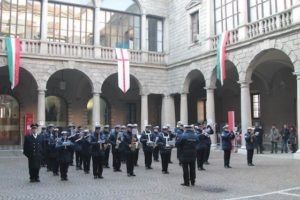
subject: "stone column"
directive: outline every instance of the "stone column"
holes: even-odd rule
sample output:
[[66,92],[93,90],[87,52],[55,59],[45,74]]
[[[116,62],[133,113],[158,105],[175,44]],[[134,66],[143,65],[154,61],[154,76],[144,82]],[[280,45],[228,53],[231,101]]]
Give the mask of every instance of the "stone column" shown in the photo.
[[42,5],[41,26],[41,40],[43,41],[47,41],[48,25],[47,17],[48,15],[48,0],[43,0]]
[[37,114],[37,123],[41,126],[47,125],[45,123],[45,90],[41,89],[39,89],[38,92],[38,97]]
[[215,133],[211,136],[212,146],[212,147],[216,147],[217,146],[217,142],[215,126],[215,107],[214,92],[215,88],[205,88],[206,90],[207,95],[206,106],[206,115],[207,123],[213,128],[214,132]]
[[141,96],[141,130],[143,130],[146,124],[147,125],[148,123],[148,95],[144,95],[146,94],[142,95]]
[[95,125],[99,125],[100,123],[100,93],[95,93],[97,92],[93,93],[93,103],[92,118],[92,125],[94,129]]
[[239,41],[241,41],[247,39],[248,35],[247,32],[248,30],[246,25],[248,24],[248,1],[241,1],[237,2],[239,3],[238,7],[240,14],[240,24],[238,33],[238,37]]
[[181,94],[180,109],[180,120],[183,124],[187,124],[188,122],[188,106],[187,97],[187,93],[183,93]]
[[168,124],[172,127],[175,127],[175,109],[174,98],[170,95],[164,95],[162,101],[161,118],[161,122],[162,126]]
[[297,132],[298,146],[298,150],[295,154],[294,152],[294,158],[299,159],[300,159],[300,128],[299,130],[300,124],[300,71],[298,72],[296,72],[293,74],[297,76]]
[[95,5],[94,18],[94,44],[95,46],[99,46],[100,44],[100,3],[101,5],[100,1],[95,1]]
[[241,149],[244,150],[245,150],[245,142],[244,135],[247,131],[248,126],[252,126],[251,112],[251,108],[250,91],[250,81],[240,81],[241,89],[241,127],[242,135],[241,139],[242,141],[242,145]]

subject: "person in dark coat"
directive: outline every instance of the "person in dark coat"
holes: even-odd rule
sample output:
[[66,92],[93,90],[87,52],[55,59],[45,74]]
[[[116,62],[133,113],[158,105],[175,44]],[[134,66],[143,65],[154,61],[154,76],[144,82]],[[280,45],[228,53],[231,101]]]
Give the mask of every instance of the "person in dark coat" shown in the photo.
[[168,165],[170,161],[171,151],[172,151],[173,145],[171,144],[172,138],[170,134],[169,133],[167,125],[162,127],[162,132],[158,139],[157,144],[160,149],[161,160],[162,166],[162,173],[165,174],[169,174],[168,169]]
[[58,128],[54,128],[53,133],[54,134],[50,135],[49,142],[49,147],[50,151],[49,155],[51,167],[52,171],[54,176],[58,176],[59,165],[58,154],[58,149],[56,149],[56,142],[61,139],[59,135],[59,130]]
[[206,141],[207,148],[205,152],[204,159],[204,164],[209,165],[210,163],[208,162],[210,154],[211,144],[211,139],[210,137],[214,134],[214,130],[213,129],[210,125],[204,124],[203,131],[204,129],[205,133],[207,133],[206,137],[207,136],[205,141]]
[[295,153],[297,150],[297,137],[296,128],[293,126],[291,126],[290,129],[290,136],[289,140],[291,145],[291,149],[292,153]]
[[145,131],[143,131],[141,136],[140,141],[142,143],[143,147],[144,154],[145,160],[145,165],[146,169],[152,169],[151,165],[152,163],[152,155],[153,153],[156,136],[151,131],[151,125],[146,125],[145,127]]
[[25,136],[24,141],[23,149],[23,153],[28,159],[28,165],[30,178],[30,182],[40,182],[39,176],[39,172],[41,164],[42,156],[42,144],[41,137],[37,132],[38,124],[31,124],[31,134]]
[[[140,140],[141,134],[138,129],[138,125],[137,124],[133,124],[132,134],[133,133],[138,139],[138,143]],[[138,166],[139,151],[141,144],[140,146],[140,142],[137,146],[137,148],[135,152],[134,161],[134,165],[137,166]]]
[[128,124],[127,126],[127,130],[124,134],[124,140],[123,138],[124,147],[124,151],[126,156],[126,160],[127,176],[129,177],[136,176],[134,172],[134,158],[136,147],[137,139],[136,135],[133,135],[132,132],[133,125],[132,124]]
[[196,173],[195,168],[196,154],[197,154],[196,150],[196,146],[199,141],[197,136],[194,131],[192,126],[190,125],[185,125],[185,131],[178,139],[176,143],[177,148],[181,150],[180,157],[179,156],[181,164],[182,162],[184,184],[183,182],[181,185],[186,186],[190,186],[190,183],[193,187],[195,185]]
[[[166,127],[167,125],[169,136],[170,136],[170,140],[173,141],[173,139],[175,143],[176,134],[175,136],[175,134],[171,129],[171,125],[167,124]],[[172,159],[171,161],[172,156],[172,152],[171,150],[169,157],[169,164],[173,164]]]
[[107,144],[108,144],[106,150],[105,148],[105,153],[104,160],[103,164],[105,168],[110,168],[109,165],[109,160],[110,148],[110,144],[108,143],[110,134],[109,130],[110,126],[109,125],[105,125],[103,128],[103,131],[101,133],[102,136],[105,140]]
[[207,139],[207,133],[203,130],[197,127],[195,127],[196,133],[199,141],[196,147],[197,153],[197,162],[198,170],[205,170],[203,166],[207,149],[208,148],[207,145],[206,141]]
[[112,160],[112,164],[114,171],[115,172],[119,172],[123,171],[119,168],[121,168],[121,152],[119,147],[122,142],[123,133],[120,130],[121,126],[120,125],[116,125],[114,129],[110,135],[109,140],[110,145],[111,143],[112,149],[112,154],[113,158]]
[[[184,132],[184,128],[182,123],[179,121],[177,123],[177,127],[175,128],[176,140],[177,141],[183,133]],[[180,156],[180,153],[181,155],[180,149],[177,148],[177,158],[179,161],[179,165],[181,165],[180,158],[179,160]]]
[[108,139],[107,141],[106,136],[104,133],[100,133],[100,126],[97,126],[96,125],[94,134],[92,136],[91,143],[90,143],[92,147],[92,155],[93,167],[93,171],[94,179],[100,178],[101,180],[103,177],[102,175],[103,171],[103,166],[105,155],[106,150],[108,146]]
[[[159,162],[159,147],[156,145],[154,146],[153,151],[153,160],[157,162]],[[156,143],[154,144],[156,144],[158,140],[160,135],[159,128],[159,126],[155,126],[153,129],[153,134],[155,138],[154,142]]]
[[58,157],[60,172],[62,182],[63,181],[67,181],[68,179],[67,175],[69,166],[72,159],[72,152],[74,145],[68,138],[68,132],[66,131],[62,131],[62,138],[57,141],[56,144],[56,149],[58,149]]
[[[90,169],[91,155],[91,144],[90,144],[92,137],[91,139],[91,135],[88,130],[85,130],[83,133],[84,135],[81,140],[81,152],[83,163],[83,167],[85,174],[89,174]],[[99,132],[101,131],[99,130],[95,130]]]
[[248,166],[254,166],[253,161],[253,156],[255,145],[256,136],[255,135],[254,128],[250,127],[249,126],[246,134],[245,132],[245,137],[247,153],[247,158]]
[[264,136],[263,130],[261,126],[256,126],[254,132],[256,136],[256,143],[257,155],[258,153],[263,154],[264,147],[263,146],[263,134]]
[[41,132],[40,134],[42,142],[42,156],[41,167],[45,167],[47,166],[46,163],[46,154],[45,149],[46,149],[44,145],[46,144],[43,143],[44,137],[47,137],[47,129],[44,125],[42,128],[41,126]]
[[288,153],[288,141],[290,136],[290,132],[288,127],[287,124],[284,124],[284,125],[281,131],[281,136],[282,140],[281,145],[281,153],[284,153],[282,152]]
[[81,126],[78,126],[76,133],[76,135],[72,139],[74,144],[75,158],[76,166],[76,170],[82,170],[82,165],[83,161],[82,156],[82,137],[84,136],[83,129]]
[[[68,126],[68,138],[70,138],[70,142],[71,140],[72,144],[75,140],[76,132],[76,126],[74,124],[70,123]],[[72,148],[71,150],[70,148],[71,154],[70,166],[71,166],[75,165],[73,164],[74,156],[74,148]]]
[[232,146],[231,141],[232,140],[236,137],[235,136],[233,132],[228,130],[228,125],[226,125],[223,127],[223,131],[221,135],[222,141],[222,148],[224,152],[224,167],[227,168],[231,168],[230,163],[230,158]]

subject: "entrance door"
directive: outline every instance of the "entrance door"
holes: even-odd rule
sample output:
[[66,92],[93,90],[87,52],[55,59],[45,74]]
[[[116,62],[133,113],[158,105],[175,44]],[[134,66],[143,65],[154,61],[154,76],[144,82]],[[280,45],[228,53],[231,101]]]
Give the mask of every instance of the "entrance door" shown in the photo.
[[20,120],[19,115],[19,104],[15,98],[9,95],[2,94],[1,96],[0,94],[0,145],[19,145],[20,143],[20,132],[19,134],[20,129],[19,124]]

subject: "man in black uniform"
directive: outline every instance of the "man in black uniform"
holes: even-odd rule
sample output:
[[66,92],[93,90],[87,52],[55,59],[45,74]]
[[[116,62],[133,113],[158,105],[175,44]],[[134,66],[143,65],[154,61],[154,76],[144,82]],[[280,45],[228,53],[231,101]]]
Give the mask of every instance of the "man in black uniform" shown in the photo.
[[40,182],[39,177],[39,172],[41,163],[42,155],[41,136],[37,134],[37,132],[38,124],[31,124],[31,129],[32,131],[30,135],[26,135],[24,140],[23,153],[28,159],[29,172],[30,178],[30,182]]
[[128,177],[135,176],[136,176],[134,173],[134,158],[136,147],[137,138],[132,134],[132,130],[133,126],[132,124],[128,124],[127,126],[127,130],[124,135],[124,149],[126,156],[126,161],[127,175]]
[[74,144],[68,139],[68,132],[66,131],[62,131],[62,138],[59,139],[56,144],[56,148],[58,149],[58,158],[60,171],[61,179],[62,181],[66,181],[68,180],[67,176],[69,164],[71,163],[72,156],[72,152]]
[[179,137],[176,143],[177,148],[181,150],[180,156],[179,158],[182,164],[183,172],[184,183],[180,184],[183,186],[190,186],[190,183],[193,187],[195,185],[196,173],[195,169],[196,153],[196,146],[199,140],[198,140],[197,136],[194,131],[192,126],[190,125],[186,125],[184,126],[185,130],[184,133]]
[[170,161],[171,152],[173,147],[170,143],[170,142],[172,139],[168,130],[168,128],[167,126],[163,126],[162,129],[162,133],[159,137],[159,139],[157,142],[158,145],[160,149],[161,160],[162,164],[162,173],[165,174],[169,174],[168,169],[168,165]]
[[[84,135],[81,140],[81,152],[83,163],[83,167],[85,174],[89,174],[90,169],[91,153],[91,143],[90,143],[92,138],[91,135],[88,130],[84,130],[83,133]],[[96,127],[95,132],[99,132],[97,133],[100,134],[100,128]]]
[[143,147],[144,154],[145,160],[145,165],[146,169],[152,169],[151,165],[152,163],[152,157],[155,141],[155,136],[150,130],[151,125],[146,125],[145,128],[145,132],[144,130],[141,136],[140,141],[142,143]]
[[106,149],[105,148],[105,153],[103,165],[106,167],[104,168],[110,168],[109,165],[109,160],[110,148],[110,144],[108,143],[109,139],[109,134],[110,136],[109,129],[109,125],[105,125],[103,130],[101,134],[103,138],[106,142],[104,142],[108,144],[108,145]]
[[122,132],[120,130],[120,125],[116,125],[113,132],[110,134],[109,141],[112,146],[112,150],[113,162],[112,160],[113,164],[114,172],[121,172],[121,168],[120,170],[121,164],[121,153],[119,148],[122,141]]
[[154,161],[159,162],[159,148],[156,144],[159,138],[160,134],[159,130],[159,126],[155,126],[153,129],[153,133],[155,138],[154,143],[155,141],[155,145],[153,151],[153,157]]
[[[91,142],[92,148],[92,155],[93,167],[93,171],[94,179],[100,178],[101,180],[103,177],[102,175],[103,171],[103,166],[105,151],[108,145],[106,138],[106,137],[103,133],[99,133],[99,131],[95,131],[93,135],[92,136]],[[100,126],[95,126],[96,130],[101,128],[100,127]]]

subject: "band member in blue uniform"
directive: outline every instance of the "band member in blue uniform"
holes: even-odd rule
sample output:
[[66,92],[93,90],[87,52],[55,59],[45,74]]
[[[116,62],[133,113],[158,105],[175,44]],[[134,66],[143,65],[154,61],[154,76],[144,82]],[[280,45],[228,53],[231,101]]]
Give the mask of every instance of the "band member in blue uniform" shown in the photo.
[[230,158],[232,146],[231,141],[232,140],[236,137],[235,136],[233,132],[228,130],[228,125],[226,125],[223,127],[223,131],[221,135],[222,139],[222,148],[224,152],[224,167],[227,168],[231,168],[230,163]]
[[174,145],[173,144],[173,143],[171,144],[172,139],[167,126],[163,126],[162,128],[162,132],[158,139],[157,144],[160,149],[161,160],[162,166],[162,173],[165,174],[169,174],[168,169],[168,165],[170,161],[171,152]]
[[254,166],[253,161],[253,157],[255,146],[256,140],[255,142],[256,136],[254,130],[254,128],[252,127],[248,127],[247,132],[246,134],[245,132],[245,137],[247,153],[247,160],[248,166]]
[[83,161],[82,156],[82,138],[84,135],[83,130],[84,129],[80,126],[77,127],[76,135],[72,139],[74,143],[75,158],[76,166],[76,170],[82,170],[82,165]]
[[207,150],[208,147],[207,146],[206,139],[207,141],[207,134],[204,130],[199,127],[195,127],[196,133],[198,137],[199,142],[198,143],[196,147],[197,151],[197,162],[198,170],[206,170],[203,167],[204,162],[205,158],[205,154]]
[[74,145],[68,138],[68,132],[66,131],[62,131],[62,138],[57,141],[56,143],[56,147],[58,150],[58,156],[59,164],[61,179],[63,181],[67,181],[68,179],[67,175],[68,171],[68,168],[72,158],[71,156],[73,147]]
[[145,159],[145,165],[146,169],[152,169],[151,165],[152,163],[152,156],[155,143],[155,140],[156,136],[151,131],[151,125],[146,125],[145,128],[145,132],[144,130],[140,139],[141,144],[142,142],[143,148]]
[[[133,124],[132,134],[133,132],[134,136],[135,134],[138,140],[139,143],[141,135],[141,134],[138,129],[138,125],[137,124]],[[138,161],[139,155],[140,145],[141,147],[140,142],[137,146],[137,148],[135,152],[134,161],[134,165],[137,166],[138,166]]]
[[190,186],[190,183],[193,187],[195,185],[196,173],[195,169],[196,153],[196,146],[199,140],[193,129],[193,126],[189,125],[184,125],[185,130],[183,134],[179,136],[178,140],[176,141],[176,145],[178,149],[180,149],[181,153],[179,158],[182,164],[183,172],[184,183],[180,184],[183,186]]
[[23,149],[23,153],[28,159],[28,165],[30,178],[30,182],[40,182],[39,176],[39,172],[41,163],[42,155],[42,150],[41,137],[37,132],[38,124],[31,124],[31,134],[25,136],[24,141]]
[[[108,142],[106,139],[106,138],[105,134],[101,133],[98,132],[100,131],[95,131],[91,139],[92,151],[93,170],[94,179],[100,178],[101,179],[104,177],[102,176],[103,170],[103,164],[104,160],[105,152],[108,146]],[[100,127],[100,126],[95,126],[96,130],[101,128]]]
[[[85,174],[89,174],[90,169],[91,155],[91,143],[90,145],[91,139],[91,135],[88,130],[84,130],[84,136],[82,138],[81,144],[82,152],[81,152],[83,163],[83,167]],[[97,131],[100,135],[100,128],[96,128],[95,131],[96,133]]]
[[[182,123],[179,121],[177,123],[177,127],[175,128],[176,140],[177,141],[183,133],[184,132],[184,128]],[[177,148],[177,158],[179,161],[179,165],[181,165],[181,162],[179,158],[180,158],[181,150],[182,149]]]
[[[176,136],[174,132],[171,130],[171,126],[169,124],[165,125],[167,126],[168,132],[169,135],[171,140],[173,141],[174,140],[175,141]],[[170,157],[169,160],[169,164],[170,164],[174,163],[171,161],[172,154],[172,152],[171,150],[169,157]]]
[[[75,140],[76,132],[76,128],[75,130],[76,126],[74,124],[70,123],[68,126],[68,138],[70,138],[71,142],[74,142]],[[73,164],[74,156],[74,148],[72,148],[71,150],[70,148],[71,155],[70,166],[71,166],[75,165]]]
[[54,133],[50,135],[49,142],[49,147],[50,151],[49,155],[51,168],[54,176],[58,176],[59,165],[58,156],[58,150],[56,148],[56,142],[60,139],[59,130],[58,128],[54,128],[53,132]]
[[134,173],[134,158],[136,147],[137,140],[136,136],[133,135],[132,132],[133,125],[132,124],[128,124],[127,126],[127,130],[124,135],[124,148],[126,156],[126,160],[127,176],[129,177],[136,176]]
[[103,128],[103,131],[101,133],[102,136],[105,140],[108,145],[106,149],[105,148],[105,153],[103,165],[106,167],[104,168],[110,168],[109,165],[109,160],[110,148],[110,144],[108,143],[109,139],[109,127],[110,129],[109,125],[105,125]]
[[112,147],[112,153],[113,159],[112,159],[113,164],[112,165],[115,173],[116,172],[121,172],[121,168],[120,170],[121,164],[121,151],[120,145],[122,142],[123,134],[120,130],[121,126],[120,125],[116,125],[114,128],[114,132],[113,130],[111,134],[110,133],[109,141]]
[[153,129],[153,133],[155,137],[155,143],[153,151],[153,157],[154,161],[159,162],[159,148],[156,144],[159,138],[160,134],[159,130],[159,126],[155,126]]
[[204,159],[204,164],[209,165],[210,163],[208,162],[210,154],[211,144],[211,138],[210,138],[214,133],[214,131],[212,127],[210,127],[212,126],[208,124],[204,124],[203,130],[204,130],[206,134],[207,132],[207,136],[205,142],[206,140],[207,148],[205,152]]

